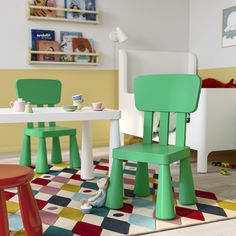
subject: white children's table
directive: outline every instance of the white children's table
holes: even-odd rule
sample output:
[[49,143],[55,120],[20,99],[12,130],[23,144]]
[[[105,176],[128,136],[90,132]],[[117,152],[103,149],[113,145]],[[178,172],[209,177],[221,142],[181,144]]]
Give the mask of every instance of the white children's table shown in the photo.
[[11,108],[0,108],[0,123],[23,123],[32,122],[67,121],[82,121],[82,136],[81,159],[81,178],[86,180],[94,178],[93,167],[92,142],[92,138],[91,121],[104,120],[110,120],[110,132],[109,155],[109,171],[111,170],[112,158],[112,149],[120,146],[120,139],[119,120],[121,116],[121,112],[117,110],[107,109],[102,110],[104,111],[94,111],[90,108],[86,108],[73,112],[68,112],[64,111],[62,107],[46,108],[33,108],[33,113],[13,112]]

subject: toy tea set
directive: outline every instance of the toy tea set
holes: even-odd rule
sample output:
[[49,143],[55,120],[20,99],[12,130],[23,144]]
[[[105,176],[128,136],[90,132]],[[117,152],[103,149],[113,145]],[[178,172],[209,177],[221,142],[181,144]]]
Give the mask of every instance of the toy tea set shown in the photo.
[[20,112],[33,113],[33,110],[31,105],[30,102],[27,102],[22,99],[23,98],[18,98],[17,100],[10,102],[10,105],[14,112]]
[[[65,111],[72,112],[76,110],[81,110],[83,107],[84,100],[82,95],[74,95],[73,97],[72,95],[72,99],[73,105],[67,105],[63,107]],[[95,111],[101,111],[105,108],[102,107],[102,103],[100,102],[93,102],[91,105],[92,109]]]

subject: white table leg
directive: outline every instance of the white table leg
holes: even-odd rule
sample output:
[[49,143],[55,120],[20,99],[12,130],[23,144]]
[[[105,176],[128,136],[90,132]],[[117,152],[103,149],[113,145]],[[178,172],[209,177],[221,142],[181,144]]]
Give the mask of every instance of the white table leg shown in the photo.
[[119,124],[119,120],[111,120],[110,123],[110,136],[109,153],[109,177],[111,173],[112,161],[113,161],[112,156],[112,149],[115,148],[120,147],[120,133]]
[[81,178],[85,180],[93,179],[94,178],[93,167],[93,163],[92,144],[92,137],[91,126],[90,121],[83,121],[82,124],[82,137],[81,164]]
[[210,152],[210,151],[204,148],[200,148],[199,150],[198,148],[197,155],[197,172],[200,173],[207,173],[207,167],[208,159],[208,155]]

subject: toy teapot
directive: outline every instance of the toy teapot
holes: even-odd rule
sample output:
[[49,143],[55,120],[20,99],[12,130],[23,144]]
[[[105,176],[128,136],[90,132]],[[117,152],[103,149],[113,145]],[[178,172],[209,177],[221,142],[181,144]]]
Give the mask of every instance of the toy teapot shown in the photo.
[[12,107],[13,111],[18,112],[23,112],[25,111],[25,107],[26,103],[22,98],[18,98],[17,100],[10,102],[10,106]]

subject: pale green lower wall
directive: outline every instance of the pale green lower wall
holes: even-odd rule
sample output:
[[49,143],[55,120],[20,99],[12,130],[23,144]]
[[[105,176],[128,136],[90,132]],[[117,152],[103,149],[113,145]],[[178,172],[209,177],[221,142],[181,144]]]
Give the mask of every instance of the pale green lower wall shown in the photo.
[[[71,104],[71,96],[75,94],[83,94],[86,107],[95,101],[102,101],[105,108],[118,108],[118,89],[117,72],[110,70],[0,70],[0,79],[1,83],[0,92],[0,107],[9,107],[9,102],[15,100],[15,80],[21,78],[48,78],[61,80],[62,84],[62,94],[61,103],[57,106],[62,106],[66,104]],[[21,148],[24,124],[0,124],[0,152],[19,152]],[[96,121],[92,123],[93,146],[100,146],[107,145],[109,141],[109,121]],[[62,125],[77,128],[79,144],[81,144],[81,122],[61,122]],[[62,148],[68,148],[68,138],[64,138],[61,140]],[[36,140],[33,139],[32,146],[34,150],[36,147]]]

